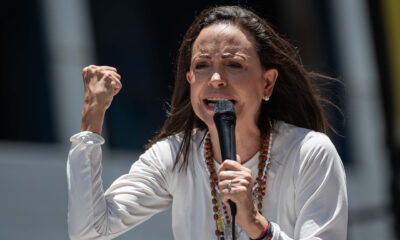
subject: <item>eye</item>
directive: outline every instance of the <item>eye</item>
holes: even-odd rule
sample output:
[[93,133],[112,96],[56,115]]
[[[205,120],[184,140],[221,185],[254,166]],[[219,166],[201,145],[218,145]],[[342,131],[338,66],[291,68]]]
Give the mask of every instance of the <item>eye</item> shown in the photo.
[[239,69],[243,67],[242,64],[241,64],[237,62],[229,62],[228,65],[229,67]]
[[195,69],[199,70],[202,69],[206,68],[208,66],[207,63],[203,62],[201,62],[196,64],[195,65]]

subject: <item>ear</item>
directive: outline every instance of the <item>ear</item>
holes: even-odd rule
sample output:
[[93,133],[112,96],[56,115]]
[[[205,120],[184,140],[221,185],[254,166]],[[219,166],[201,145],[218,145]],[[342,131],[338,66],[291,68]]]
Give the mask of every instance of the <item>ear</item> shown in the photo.
[[271,96],[273,92],[274,86],[278,76],[278,70],[274,68],[266,70],[265,71],[263,74],[263,79],[265,80],[264,91],[264,96]]
[[190,71],[186,72],[186,79],[190,85],[191,81],[191,78]]

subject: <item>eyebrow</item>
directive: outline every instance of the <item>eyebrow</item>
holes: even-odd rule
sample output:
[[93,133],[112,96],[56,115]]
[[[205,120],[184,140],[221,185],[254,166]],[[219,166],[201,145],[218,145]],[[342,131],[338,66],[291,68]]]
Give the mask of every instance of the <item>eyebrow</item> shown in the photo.
[[246,59],[243,55],[237,54],[228,53],[224,53],[222,56],[223,60],[225,58],[230,58],[239,57],[245,60]]
[[199,55],[198,55],[193,58],[193,59],[198,58],[202,58],[211,59],[211,56],[203,54]]
[[[238,57],[242,58],[242,59],[246,60],[246,57],[242,55],[239,54],[225,53],[222,56],[223,59]],[[202,54],[200,55],[198,55],[193,58],[193,60],[197,58],[207,59],[211,59],[211,56],[210,55]]]

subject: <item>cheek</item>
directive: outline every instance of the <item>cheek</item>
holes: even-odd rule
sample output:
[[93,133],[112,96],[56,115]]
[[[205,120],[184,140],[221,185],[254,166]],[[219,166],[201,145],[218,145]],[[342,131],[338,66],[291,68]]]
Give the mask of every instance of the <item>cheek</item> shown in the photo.
[[199,112],[200,103],[201,105],[200,94],[200,88],[199,84],[196,84],[196,82],[192,82],[190,85],[190,101],[193,109],[197,116]]

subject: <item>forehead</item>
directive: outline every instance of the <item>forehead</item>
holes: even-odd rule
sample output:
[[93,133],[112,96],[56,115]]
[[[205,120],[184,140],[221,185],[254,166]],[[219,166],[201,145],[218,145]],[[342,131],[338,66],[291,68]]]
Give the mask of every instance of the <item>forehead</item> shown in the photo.
[[226,23],[219,23],[203,28],[193,44],[192,54],[199,53],[227,52],[242,52],[248,54],[255,53],[255,44],[254,37],[247,31],[239,27],[232,24]]

